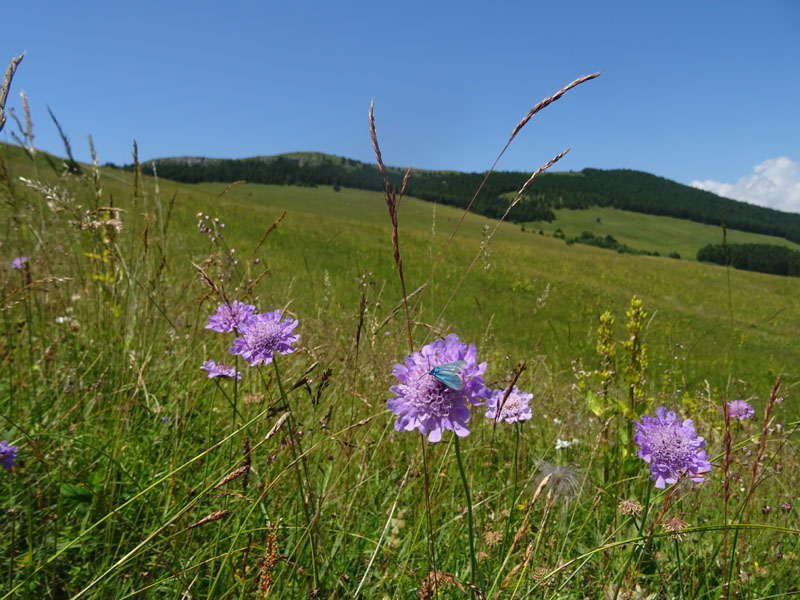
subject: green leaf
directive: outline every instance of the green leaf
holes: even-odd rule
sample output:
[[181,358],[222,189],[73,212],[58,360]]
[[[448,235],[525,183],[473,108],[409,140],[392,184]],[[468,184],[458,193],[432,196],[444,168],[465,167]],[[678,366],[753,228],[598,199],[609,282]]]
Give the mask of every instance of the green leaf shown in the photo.
[[603,399],[593,391],[589,390],[587,392],[587,404],[590,411],[596,416],[600,417],[604,412],[605,408]]
[[92,501],[92,495],[90,491],[81,485],[71,484],[63,484],[61,487],[61,493],[65,500],[72,503],[79,504],[83,503],[90,504]]

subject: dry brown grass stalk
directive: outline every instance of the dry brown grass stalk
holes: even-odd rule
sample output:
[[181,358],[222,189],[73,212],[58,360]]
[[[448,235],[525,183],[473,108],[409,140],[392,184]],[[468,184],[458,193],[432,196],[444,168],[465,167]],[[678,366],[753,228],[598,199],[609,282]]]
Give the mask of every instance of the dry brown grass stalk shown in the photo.
[[378,142],[374,116],[374,101],[370,103],[369,116],[369,127],[373,148],[384,183],[385,198],[392,226],[392,244],[403,296],[403,300],[405,308],[408,337],[410,352],[414,352],[414,348],[407,292],[403,273],[402,260],[399,245],[399,239],[397,213],[399,202],[405,192],[407,183],[412,171],[410,166],[404,176],[399,197],[387,177]]
[[227,475],[211,489],[216,490],[230,482],[238,478],[246,475],[249,471],[251,465],[244,465],[239,467]]
[[255,287],[267,273],[271,270],[267,267],[252,281],[248,285],[243,294],[243,298],[247,298],[252,294]]
[[[752,497],[756,487],[761,480],[758,477],[758,469],[763,458],[766,446],[766,441],[771,423],[771,417],[772,411],[777,401],[778,393],[781,383],[781,376],[779,375],[771,391],[769,400],[766,405],[764,417],[758,450],[752,462],[752,473],[747,495],[745,499],[741,534],[739,542],[736,565],[736,574],[741,573],[742,556],[745,546],[745,539]],[[736,584],[739,577],[732,577],[730,598],[735,598]]]
[[191,529],[213,522],[220,520],[229,516],[232,514],[232,511],[226,509],[213,512],[202,519],[188,526],[188,528]]
[[265,443],[275,435],[280,429],[290,416],[290,412],[285,412],[287,413],[282,414],[270,430],[266,435],[261,442],[261,444]]
[[502,415],[502,412],[508,398],[522,373],[527,367],[526,361],[522,361],[514,369],[512,378],[502,399],[498,405],[494,421],[493,430],[496,429],[498,423]]
[[[528,532],[530,515],[540,496],[550,481],[552,474],[546,474],[538,484],[522,522],[515,535],[502,564],[498,572],[498,576],[504,571],[513,553],[515,552],[522,540]],[[526,550],[526,557],[519,566],[519,568],[512,568],[513,574],[511,573],[506,577],[497,594],[495,600],[499,597],[504,585],[509,585],[505,581],[509,581],[529,558],[528,553],[533,551],[531,545]]]
[[279,226],[286,214],[285,210],[266,230],[254,250],[254,253],[259,249],[269,234],[270,233]]
[[259,587],[260,597],[262,600],[268,597],[272,588],[273,580],[272,573],[279,557],[277,550],[277,534],[278,528],[275,523],[270,523],[268,527],[269,531],[267,538],[265,554],[260,576]]
[[207,274],[204,269],[200,266],[193,262],[191,263],[200,274],[205,283],[210,287],[213,292],[219,296],[224,296],[222,291]]
[[524,192],[536,177],[559,161],[570,149],[568,148],[560,153],[536,170],[523,185],[518,192],[514,199],[509,205],[503,215],[497,222],[492,230],[486,238],[468,267],[452,291],[449,297],[442,307],[437,317],[433,323],[432,329],[435,329],[442,318],[449,305],[455,297],[466,278],[480,258],[486,244],[488,244],[513,207],[519,202]]
[[250,445],[250,439],[248,435],[244,435],[242,441],[243,449],[243,465],[246,469],[242,482],[242,491],[246,493],[249,481],[249,476],[252,460],[252,453]]
[[512,132],[506,145],[503,150],[503,153],[521,130],[530,120],[534,115],[558,99],[571,89],[585,82],[599,77],[601,73],[597,72],[580,77],[569,84],[551,96],[543,99],[531,108],[527,115],[519,122]]
[[723,412],[725,433],[724,437],[725,457],[723,465],[723,546],[722,600],[728,600],[729,585],[728,580],[728,510],[730,494],[730,482],[729,473],[733,458],[732,447],[732,439],[730,421],[730,412],[726,398],[722,395],[721,400]]
[[501,583],[494,600],[498,600],[503,590],[507,588],[513,580],[516,575],[524,568],[528,567],[534,548],[534,543],[530,542],[527,547],[522,561],[513,566],[507,575]]
[[6,121],[5,108],[7,97],[13,77],[18,66],[24,57],[24,53],[14,58],[13,57],[6,71],[0,91],[0,131],[2,131]]
[[[528,113],[515,127],[511,135],[482,180],[442,249],[434,262],[426,284],[431,282],[442,259],[463,223],[468,213],[484,186],[488,178],[495,169],[501,158],[516,136],[534,115],[554,102],[575,86],[600,76],[599,72],[578,78],[551,96],[542,100],[532,107]],[[415,311],[421,299],[418,299],[413,308]],[[563,154],[552,161],[556,162]],[[538,174],[536,172],[531,180]],[[524,187],[529,185],[530,181]]]

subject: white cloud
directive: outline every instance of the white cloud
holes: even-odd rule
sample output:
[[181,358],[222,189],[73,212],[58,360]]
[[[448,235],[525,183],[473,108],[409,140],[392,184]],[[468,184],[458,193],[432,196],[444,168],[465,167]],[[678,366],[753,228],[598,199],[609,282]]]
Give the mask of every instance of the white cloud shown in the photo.
[[795,162],[787,157],[779,157],[772,159],[768,159],[754,167],[753,174],[743,177],[733,184],[711,180],[701,181],[691,181],[690,186],[709,191],[722,196],[783,211],[800,213],[800,163]]

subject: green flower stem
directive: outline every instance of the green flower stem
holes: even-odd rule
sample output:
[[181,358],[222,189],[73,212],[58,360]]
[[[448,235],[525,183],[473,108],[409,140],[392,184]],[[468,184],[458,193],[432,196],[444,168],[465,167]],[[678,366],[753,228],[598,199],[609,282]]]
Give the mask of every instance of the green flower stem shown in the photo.
[[[309,508],[309,504],[312,500],[310,484],[307,489],[303,482],[303,478],[300,472],[301,467],[307,483],[310,482],[307,470],[307,464],[302,456],[298,461],[297,450],[299,448],[299,443],[295,436],[293,421],[290,413],[288,420],[288,425],[290,440],[290,446],[293,459],[298,464],[295,470],[300,498],[307,524],[312,556],[312,570],[314,585],[315,589],[319,587],[316,560],[316,541],[312,530],[313,524]],[[273,352],[273,358],[272,362],[274,369],[277,383],[283,404],[288,409],[289,403],[283,387],[277,363],[277,358]]]
[[515,428],[514,466],[513,469],[513,489],[509,511],[509,515],[507,520],[503,537],[503,550],[502,554],[505,554],[507,548],[509,543],[510,530],[513,519],[513,514],[517,497],[518,483],[518,475],[519,467],[518,462],[519,446],[522,423],[516,421]]
[[461,455],[459,439],[457,435],[454,435],[457,462],[465,494],[468,513],[468,530],[471,564],[471,579],[472,583],[480,587],[478,579],[479,577],[474,542],[474,528],[473,513],[471,499],[471,495],[468,482],[466,476]]
[[685,599],[684,590],[682,572],[678,539],[679,538],[675,537],[673,539],[678,569],[678,574],[680,594],[680,599],[683,600]]

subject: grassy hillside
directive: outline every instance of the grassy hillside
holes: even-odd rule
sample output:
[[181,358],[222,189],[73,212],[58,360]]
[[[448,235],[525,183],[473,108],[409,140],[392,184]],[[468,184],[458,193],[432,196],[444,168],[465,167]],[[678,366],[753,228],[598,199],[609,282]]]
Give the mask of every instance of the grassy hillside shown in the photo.
[[[740,598],[794,595],[800,545],[797,381],[800,361],[800,279],[747,273],[683,260],[617,254],[502,224],[490,240],[495,221],[470,214],[432,277],[432,268],[462,212],[410,197],[399,202],[399,245],[411,304],[411,340],[416,351],[451,332],[476,348],[475,368],[489,390],[502,391],[516,374],[518,389],[532,393],[530,418],[513,424],[486,418],[486,407],[471,402],[460,439],[448,429],[438,444],[402,427],[388,406],[410,348],[385,199],[380,193],[342,188],[210,183],[188,184],[84,165],[82,177],[4,145],[0,150],[0,324],[0,500],[6,509],[0,539],[0,599],[11,598],[404,598],[467,598],[471,585],[487,598],[600,598],[652,596],[716,599],[732,580]],[[633,438],[635,420],[661,406],[692,420],[709,456],[708,468],[691,482],[680,464],[666,489],[659,489]],[[275,330],[240,322],[236,331],[217,333],[206,326],[225,299],[245,301],[262,314],[278,310],[298,323],[291,353],[278,349]],[[462,395],[435,382],[424,362],[414,383],[402,392],[409,406],[454,417]],[[254,343],[272,348],[271,363],[250,365],[228,349],[255,330]],[[759,412],[751,419],[725,424],[722,399],[747,399]],[[211,378],[200,367],[210,358],[241,371],[242,380]],[[604,334],[597,333],[604,310],[617,316]],[[672,448],[668,435],[650,439]],[[784,384],[771,395],[778,374]]]
[[[722,230],[720,226],[708,225],[671,217],[650,215],[605,207],[594,207],[582,210],[557,209],[553,221],[538,221],[521,224],[530,232],[536,233],[541,229],[548,237],[560,229],[567,238],[576,237],[586,230],[597,236],[611,235],[619,241],[637,249],[654,251],[666,257],[672,252],[678,252],[682,259],[695,260],[698,250],[707,244],[722,243]],[[782,238],[730,229],[727,229],[727,243],[763,243],[779,245],[794,249],[800,249],[800,245]]]
[[[711,225],[726,223],[729,228],[780,237],[800,243],[800,215],[782,212],[725,198],[644,172],[623,169],[604,170],[586,168],[582,171],[558,174],[544,173],[527,193],[526,198],[507,219],[513,222],[552,220],[554,210],[561,208],[584,209],[594,207],[609,207],[647,214],[673,217]],[[244,180],[256,183],[287,185],[328,185],[380,191],[384,183],[375,165],[319,153],[295,153],[239,159],[219,159],[199,157],[180,157],[148,161],[149,173],[155,163],[162,176],[185,182],[229,182]],[[446,171],[415,170],[408,181],[407,190],[409,194],[422,199],[461,208],[467,207],[484,178],[483,174]],[[471,206],[472,212],[497,219],[504,213],[509,201],[529,177],[529,173],[498,171],[489,178]],[[391,167],[386,171],[398,186],[405,170]]]
[[[443,316],[448,324],[464,336],[490,339],[498,352],[516,357],[546,356],[550,367],[569,380],[571,359],[592,356],[597,316],[607,309],[617,314],[620,330],[629,299],[638,293],[653,316],[645,335],[654,355],[669,357],[651,375],[654,394],[663,375],[668,372],[676,389],[702,388],[706,379],[723,391],[735,380],[766,387],[776,373],[795,369],[800,353],[792,342],[800,332],[800,284],[798,280],[749,273],[665,258],[633,257],[584,246],[566,246],[563,241],[522,231],[517,225],[503,224],[490,244],[488,260],[480,260]],[[272,277],[303,276],[304,292],[294,301],[306,310],[316,310],[326,273],[340,284],[333,294],[344,308],[356,306],[360,290],[348,285],[368,270],[393,306],[400,299],[388,240],[391,236],[385,204],[380,194],[358,190],[335,192],[330,188],[300,188],[246,184],[229,190],[221,215],[251,215],[240,225],[243,239],[254,239],[274,215],[287,211],[270,260],[278,270]],[[401,245],[410,290],[424,284],[433,260],[462,213],[406,197],[400,209]],[[494,221],[468,214],[463,230],[424,298],[422,320],[432,322],[480,247],[484,228],[494,226]],[[713,229],[683,222],[690,230],[683,239],[713,234]],[[223,189],[222,184],[202,184],[197,187],[211,195]],[[630,232],[632,244],[647,246],[636,231]],[[263,210],[265,217],[253,219]]]
[[[625,309],[634,293],[643,298],[652,318],[645,333],[653,355],[666,357],[650,367],[651,394],[661,393],[660,382],[668,371],[672,385],[683,390],[703,388],[706,380],[721,391],[740,381],[765,389],[778,372],[792,371],[800,361],[800,352],[793,341],[800,336],[800,282],[795,280],[665,258],[629,256],[581,245],[567,246],[562,240],[535,234],[538,224],[528,224],[525,231],[515,224],[502,224],[489,245],[489,258],[480,259],[443,315],[445,323],[465,337],[487,339],[497,353],[515,358],[543,356],[564,381],[571,380],[571,360],[594,355],[594,332],[599,314],[608,309],[617,315],[621,334]],[[361,292],[358,283],[366,272],[381,295],[385,309],[402,299],[392,260],[387,210],[381,194],[362,190],[242,184],[217,197],[228,187],[221,183],[179,184],[160,180],[161,201],[175,197],[168,269],[187,269],[190,260],[196,260],[200,235],[192,228],[198,210],[226,221],[226,244],[235,249],[242,262],[252,260],[251,250],[266,228],[284,211],[288,214],[269,240],[269,254],[261,257],[271,269],[268,290],[291,288],[294,311],[316,314],[337,306],[350,316],[357,308]],[[721,232],[712,226],[603,208],[584,211],[558,211],[559,220],[548,227],[577,235],[585,229],[612,235],[634,247],[668,253],[674,249],[690,260],[700,245],[718,240]],[[401,247],[410,291],[425,283],[433,262],[462,213],[456,209],[404,197],[400,209]],[[471,213],[422,300],[418,321],[432,324],[463,275],[495,221]],[[133,174],[104,168],[106,192],[124,198],[123,186],[133,184]],[[762,236],[729,231],[730,241],[753,240]],[[18,172],[33,177],[33,170],[24,162],[12,163]],[[400,325],[392,320],[386,328],[399,333]]]

